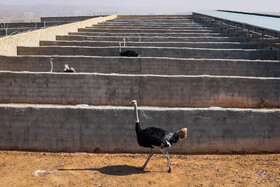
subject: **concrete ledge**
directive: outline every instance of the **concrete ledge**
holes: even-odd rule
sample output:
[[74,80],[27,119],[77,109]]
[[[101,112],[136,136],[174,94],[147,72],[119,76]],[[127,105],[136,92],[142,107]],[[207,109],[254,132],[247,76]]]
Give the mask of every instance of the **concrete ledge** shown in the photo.
[[157,29],[147,29],[149,28],[143,29],[136,29],[138,28],[130,29],[115,29],[117,28],[109,29],[91,28],[80,28],[79,27],[78,32],[84,32],[88,33],[93,32],[91,33],[102,32],[119,33],[154,33],[152,32],[161,33],[198,33],[216,33],[216,32],[210,29],[204,29],[194,30],[190,28],[191,29],[171,29],[167,28]]
[[105,16],[98,15],[96,16],[64,16],[60,17],[62,16],[56,17],[41,17],[41,22],[77,22],[90,19],[101,17],[107,17]]
[[30,32],[2,38],[0,38],[0,55],[16,55],[17,46],[39,46],[39,41],[42,40],[55,40],[55,36],[57,35],[61,35],[66,34],[69,32],[75,32],[79,28],[92,25],[95,24],[106,21],[107,20],[114,19],[118,16],[115,15],[113,16],[95,18],[75,23],[67,24],[59,26],[43,29]]
[[[133,109],[129,107],[89,107],[85,106],[77,107],[33,106],[32,105],[26,106],[0,105],[0,149],[43,151],[62,152],[60,151],[75,152],[102,152],[121,153],[126,152],[130,153],[147,152],[150,150],[139,147],[137,143],[134,124]],[[168,151],[171,153],[189,154],[200,153],[245,153],[280,153],[280,127],[278,123],[280,120],[280,110],[223,109],[209,108],[202,109],[186,108],[152,108],[140,107],[140,121],[143,128],[153,126],[163,128],[173,132],[184,127],[188,127],[188,139],[173,145]]]
[[207,32],[201,33],[160,33],[156,32],[146,33],[119,33],[93,32],[70,32],[67,34],[72,35],[91,36],[99,36],[103,37],[105,36],[112,37],[110,36],[117,37],[127,38],[132,37],[154,37],[225,37],[226,35],[227,34],[219,33],[211,33]]
[[[245,42],[245,38],[241,37],[170,37],[172,36],[166,37],[162,37],[164,36],[159,37],[153,36],[155,37],[141,37],[141,42]],[[89,40],[96,41],[123,41],[124,36],[120,37],[116,36],[95,36],[75,35],[57,35],[55,40],[86,40],[91,41]],[[131,36],[129,37],[125,37],[127,42],[128,41],[135,42],[139,42],[139,36],[135,37],[136,36]]]
[[[158,47],[183,47],[204,48],[216,48],[229,49],[227,48],[236,49],[249,49],[258,48],[258,44],[256,43],[234,42],[126,42],[126,46],[134,46],[139,47],[143,46]],[[85,46],[96,47],[115,46],[119,46],[119,42],[115,41],[64,41],[60,40],[62,41],[40,41],[40,46]]]
[[123,106],[128,105],[127,100],[137,99],[140,105],[153,106],[186,107],[208,107],[212,106],[249,108],[280,108],[280,78],[261,78],[239,77],[207,76],[178,76],[134,75],[104,74],[93,73],[95,74],[78,73],[74,74],[58,73],[0,72],[0,103],[22,103],[45,104],[80,104],[103,105],[114,105]]
[[158,25],[150,26],[136,26],[138,25],[132,26],[117,26],[109,25],[97,24],[99,25],[89,26],[88,26],[84,28],[99,29],[106,29],[104,30],[113,29],[164,29],[181,30],[190,30],[190,29],[194,31],[199,30],[209,30],[213,31],[213,28],[205,26],[180,26],[178,25],[173,27],[163,26],[156,26]]
[[108,22],[100,24],[100,25],[105,26],[111,26],[120,27],[125,26],[123,27],[130,26],[150,26],[155,27],[153,26],[174,27],[178,27],[179,24],[181,28],[182,27],[201,27],[204,25],[199,24],[184,22],[180,22],[180,23],[176,21],[176,23],[172,22],[168,23],[150,22],[140,22],[142,23],[136,22],[126,22],[128,23],[122,22]]
[[192,18],[192,15],[118,15],[118,18],[155,18],[153,17],[160,18],[179,18],[177,19],[182,18]]
[[[154,57],[129,58],[121,57],[96,57],[74,56],[54,56],[54,72],[62,72],[65,64],[72,66],[79,72],[86,72],[90,73],[94,72],[103,73],[139,74],[175,75],[201,75],[206,74],[210,75],[241,76],[264,77],[280,77],[280,65],[279,61],[242,60],[218,59],[214,60],[206,59],[186,59]],[[43,72],[50,72],[50,67],[49,60],[50,56],[16,56],[12,57],[8,56],[0,56],[0,70],[9,71],[20,71]]]
[[[255,59],[264,60],[278,60],[280,52],[275,50],[253,49],[220,49],[198,48],[194,48],[164,47],[126,47],[121,50],[133,50],[137,52],[144,57],[164,57],[187,58],[193,58],[224,59],[242,59],[257,60]],[[119,47],[88,47],[66,46],[60,46],[24,47],[19,46],[17,55],[68,55],[95,56],[120,56]]]
[[144,19],[140,18],[141,19],[134,19],[136,18],[129,19],[125,18],[125,19],[118,18],[118,19],[108,22],[111,23],[143,23],[152,23],[157,24],[155,23],[164,24],[169,23],[173,24],[180,23],[192,24],[194,25],[199,23],[193,22],[192,23],[192,19],[186,18],[170,18],[166,19],[156,18],[155,19],[151,18]]

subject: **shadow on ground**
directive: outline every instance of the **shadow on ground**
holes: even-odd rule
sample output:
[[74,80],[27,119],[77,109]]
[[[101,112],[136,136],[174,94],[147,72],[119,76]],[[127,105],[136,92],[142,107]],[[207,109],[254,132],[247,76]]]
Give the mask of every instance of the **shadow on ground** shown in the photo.
[[75,169],[58,169],[58,171],[98,171],[103,174],[110,175],[122,176],[136,174],[141,174],[149,172],[149,171],[140,170],[133,166],[123,165],[117,165],[113,166],[107,166],[100,168],[93,168]]

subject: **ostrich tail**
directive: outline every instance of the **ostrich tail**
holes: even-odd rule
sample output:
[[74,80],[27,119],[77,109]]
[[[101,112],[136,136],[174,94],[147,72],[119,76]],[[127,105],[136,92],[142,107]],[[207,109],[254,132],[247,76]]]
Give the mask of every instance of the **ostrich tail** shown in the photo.
[[180,141],[181,140],[188,138],[187,137],[187,128],[182,128],[182,129],[178,131]]

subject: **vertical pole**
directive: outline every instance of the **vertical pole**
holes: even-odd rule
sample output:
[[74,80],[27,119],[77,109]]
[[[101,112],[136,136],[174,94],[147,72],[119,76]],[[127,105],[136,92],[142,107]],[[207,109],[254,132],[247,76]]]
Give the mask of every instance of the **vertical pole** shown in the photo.
[[262,30],[261,43],[263,43],[264,35],[265,37],[264,31],[265,30]]
[[218,26],[217,25],[215,17],[214,20],[214,27]]
[[236,35],[238,35],[238,30],[239,30],[238,26],[238,22],[236,25]]
[[247,31],[247,42],[249,40],[250,36],[250,31],[248,26]]
[[230,22],[228,20],[227,27],[227,34],[229,34],[229,24]]
[[223,29],[223,25],[221,20],[220,22],[220,31],[224,30]]

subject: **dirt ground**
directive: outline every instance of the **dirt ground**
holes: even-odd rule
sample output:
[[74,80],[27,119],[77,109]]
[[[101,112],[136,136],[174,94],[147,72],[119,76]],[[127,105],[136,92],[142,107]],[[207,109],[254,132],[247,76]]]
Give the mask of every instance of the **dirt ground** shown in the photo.
[[162,154],[157,154],[153,156],[145,171],[135,169],[135,166],[141,166],[145,161],[148,155],[146,154],[102,154],[80,153],[61,153],[29,152],[7,151],[0,151],[0,186],[252,186],[280,186],[280,163],[279,154],[245,155],[171,155],[171,161],[173,165],[173,169],[172,173],[167,173],[168,165],[167,161]]

